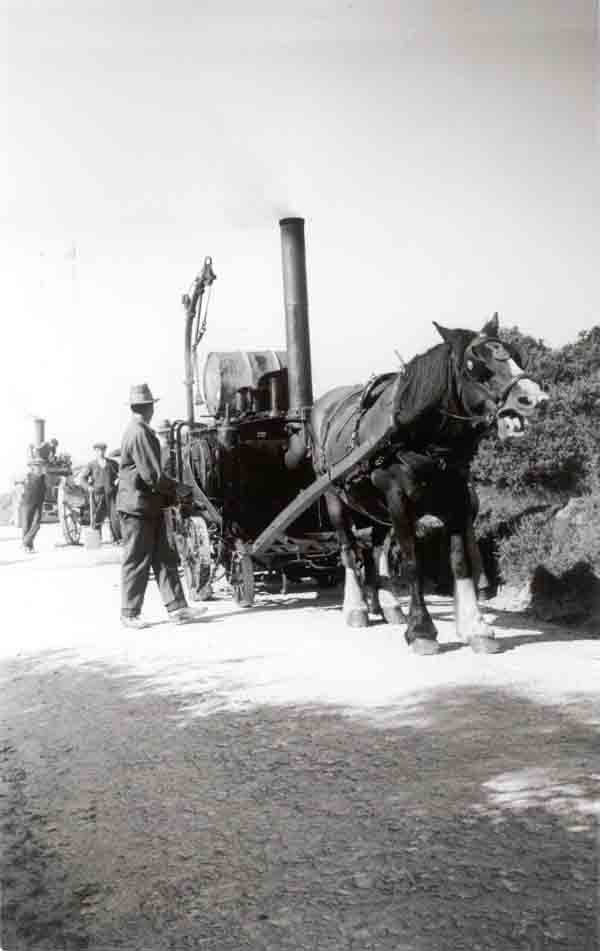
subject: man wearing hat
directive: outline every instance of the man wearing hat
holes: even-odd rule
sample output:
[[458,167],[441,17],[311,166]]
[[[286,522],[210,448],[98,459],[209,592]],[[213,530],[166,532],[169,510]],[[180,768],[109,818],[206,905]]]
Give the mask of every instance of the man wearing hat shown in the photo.
[[24,550],[30,553],[34,551],[34,541],[40,527],[43,511],[43,505],[46,493],[45,467],[43,460],[34,458],[28,464],[28,472],[24,479],[20,505],[20,522],[22,529],[22,542]]
[[176,481],[165,474],[161,459],[161,447],[158,437],[150,425],[156,401],[146,383],[131,387],[130,402],[132,416],[123,436],[121,448],[117,507],[121,517],[122,551],[121,619],[124,626],[135,628],[146,627],[140,616],[151,567],[154,573],[164,604],[171,619],[177,623],[186,623],[195,620],[207,609],[203,607],[192,610],[188,606],[178,573],[179,558],[175,549],[169,542],[163,510],[175,501],[182,488]]
[[[114,460],[106,458],[107,443],[98,441],[92,447],[95,452],[95,458],[82,470],[80,478],[81,484],[86,485],[92,489],[93,515],[92,526],[100,532],[104,521],[108,517],[113,537],[115,533],[115,522],[114,513],[118,475],[118,466]],[[117,527],[117,536],[120,531]]]
[[166,418],[160,421],[154,428],[159,440],[161,451],[161,460],[163,471],[170,476],[173,474],[172,470],[170,445],[169,441],[172,425],[170,420]]

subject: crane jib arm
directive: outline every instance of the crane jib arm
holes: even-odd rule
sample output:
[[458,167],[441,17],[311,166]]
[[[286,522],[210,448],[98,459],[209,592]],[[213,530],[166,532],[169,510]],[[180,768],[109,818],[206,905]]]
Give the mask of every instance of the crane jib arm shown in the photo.
[[307,488],[301,491],[298,495],[267,527],[255,540],[250,549],[250,554],[254,557],[258,557],[265,552],[276,538],[284,532],[289,525],[302,515],[304,511],[317,501],[332,485],[349,474],[351,470],[361,462],[378,452],[387,440],[389,436],[389,431],[380,436],[373,436],[355,449]]

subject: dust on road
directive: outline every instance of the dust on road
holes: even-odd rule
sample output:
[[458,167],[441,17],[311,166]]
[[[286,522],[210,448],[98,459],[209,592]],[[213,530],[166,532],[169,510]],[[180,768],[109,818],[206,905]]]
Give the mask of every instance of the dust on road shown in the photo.
[[[8,569],[14,605],[28,588],[41,594],[24,615],[14,610],[0,670],[2,695],[2,946],[4,950],[221,949],[425,951],[511,949],[592,951],[598,947],[598,792],[600,788],[599,707],[593,671],[600,653],[594,637],[532,629],[524,619],[498,614],[507,653],[484,660],[453,644],[447,601],[435,604],[446,650],[437,658],[413,658],[385,625],[348,633],[341,626],[336,598],[317,602],[299,592],[283,599],[265,597],[257,612],[240,616],[227,602],[212,603],[208,623],[181,632],[166,624],[129,640],[114,622],[119,567],[107,550],[95,566],[85,562],[90,553],[49,552]],[[81,609],[91,597],[96,608],[93,619]],[[151,597],[149,612],[161,609]]]

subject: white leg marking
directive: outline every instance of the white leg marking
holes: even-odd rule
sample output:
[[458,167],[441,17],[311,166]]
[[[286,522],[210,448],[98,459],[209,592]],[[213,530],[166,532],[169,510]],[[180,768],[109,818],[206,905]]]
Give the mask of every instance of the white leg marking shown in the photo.
[[467,643],[475,637],[494,637],[494,630],[485,620],[479,608],[472,577],[463,579],[455,579],[455,590],[454,594],[456,627],[457,634],[462,643]]
[[405,624],[406,620],[399,597],[396,593],[390,574],[387,545],[376,550],[377,582],[377,595],[381,612],[386,622],[393,625]]
[[361,586],[354,569],[346,564],[345,569],[344,604],[343,609],[345,613],[355,610],[367,610],[367,606]]

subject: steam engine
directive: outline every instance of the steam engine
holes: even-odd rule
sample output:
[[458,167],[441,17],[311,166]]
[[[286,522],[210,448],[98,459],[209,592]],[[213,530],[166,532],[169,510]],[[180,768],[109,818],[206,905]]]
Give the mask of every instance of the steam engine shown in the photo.
[[[315,480],[314,469],[305,451],[298,452],[291,466],[286,456],[296,435],[303,433],[313,400],[311,370],[304,232],[304,221],[300,218],[287,218],[280,221],[286,332],[286,350],[208,352],[198,382],[202,403],[210,423],[191,420],[190,459],[195,480],[221,515],[223,532],[245,540],[254,539],[305,488]],[[291,538],[331,531],[322,499],[306,511],[287,531]]]

